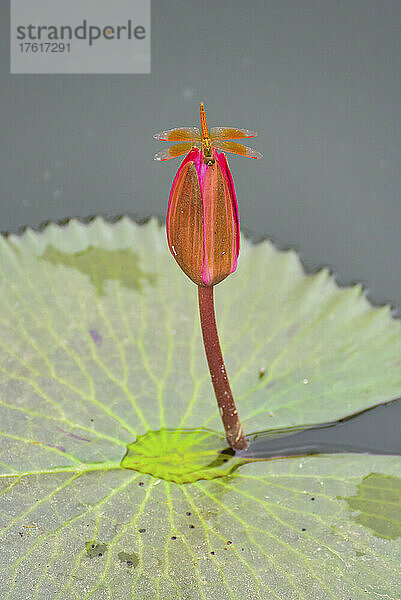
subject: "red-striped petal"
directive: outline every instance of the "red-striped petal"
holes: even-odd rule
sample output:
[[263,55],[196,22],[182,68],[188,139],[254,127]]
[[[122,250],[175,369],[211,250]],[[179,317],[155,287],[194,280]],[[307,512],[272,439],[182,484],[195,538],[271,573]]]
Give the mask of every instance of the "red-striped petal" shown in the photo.
[[184,272],[198,285],[215,285],[227,277],[236,267],[239,248],[239,221],[237,204],[233,181],[224,154],[214,151],[215,163],[207,166],[203,160],[201,151],[196,148],[190,151],[180,166],[172,186],[167,215],[167,235],[169,247],[174,257]]

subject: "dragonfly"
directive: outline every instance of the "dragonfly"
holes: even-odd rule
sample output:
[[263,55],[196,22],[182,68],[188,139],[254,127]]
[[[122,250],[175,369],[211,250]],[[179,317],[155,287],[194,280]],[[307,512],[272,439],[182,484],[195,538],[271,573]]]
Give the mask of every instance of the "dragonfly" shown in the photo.
[[258,136],[257,132],[246,129],[242,129],[233,127],[214,127],[208,128],[205,106],[202,102],[200,105],[200,122],[201,128],[195,127],[179,127],[163,131],[158,133],[153,136],[156,140],[174,142],[180,142],[155,154],[154,159],[160,161],[169,160],[186,154],[193,148],[198,148],[202,150],[203,160],[206,165],[212,165],[215,161],[213,154],[213,148],[220,151],[233,153],[235,155],[242,156],[255,159],[262,158],[262,154],[242,144],[231,140],[251,138]]

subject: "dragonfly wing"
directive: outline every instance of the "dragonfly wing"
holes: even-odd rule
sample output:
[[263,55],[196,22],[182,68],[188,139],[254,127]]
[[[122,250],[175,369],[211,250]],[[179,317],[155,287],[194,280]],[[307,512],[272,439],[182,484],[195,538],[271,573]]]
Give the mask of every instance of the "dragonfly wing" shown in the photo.
[[258,135],[257,132],[246,129],[242,129],[230,127],[212,127],[210,130],[210,135],[211,139],[227,139],[225,140],[256,137]]
[[156,134],[153,137],[158,140],[163,141],[179,141],[194,140],[201,141],[201,134],[199,128],[195,127],[180,127],[172,129],[163,131]]
[[234,154],[250,158],[254,158],[256,159],[264,157],[262,154],[248,147],[243,145],[236,142],[230,141],[217,140],[217,141],[212,143],[215,149],[221,151],[234,153]]
[[189,142],[185,142],[183,143],[175,144],[166,149],[159,152],[154,155],[154,160],[162,161],[171,159],[183,155],[187,153],[195,146],[201,147],[201,144],[196,144]]

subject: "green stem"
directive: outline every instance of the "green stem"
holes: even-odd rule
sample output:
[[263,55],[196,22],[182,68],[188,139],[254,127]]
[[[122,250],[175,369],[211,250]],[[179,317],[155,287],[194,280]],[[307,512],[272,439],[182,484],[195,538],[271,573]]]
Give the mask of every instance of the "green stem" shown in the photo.
[[213,294],[213,286],[198,286],[198,295],[201,326],[205,350],[211,377],[217,401],[225,431],[228,444],[235,450],[240,450],[245,449],[248,445],[242,428],[229,383],[222,354],[216,325]]

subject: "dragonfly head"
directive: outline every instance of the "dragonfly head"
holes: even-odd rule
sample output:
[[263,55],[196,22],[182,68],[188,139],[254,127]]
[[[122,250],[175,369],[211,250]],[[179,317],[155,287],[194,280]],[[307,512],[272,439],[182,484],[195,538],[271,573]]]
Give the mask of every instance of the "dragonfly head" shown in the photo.
[[213,165],[215,163],[215,159],[213,155],[213,148],[211,140],[209,137],[202,139],[202,150],[203,160],[206,165],[209,166]]

